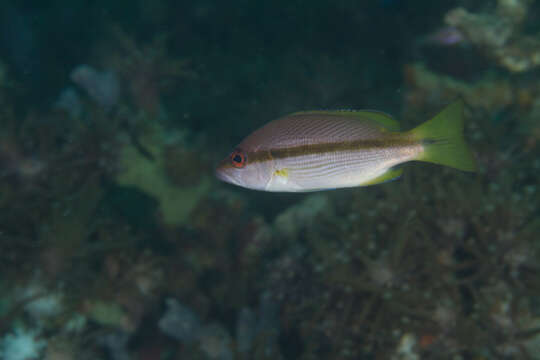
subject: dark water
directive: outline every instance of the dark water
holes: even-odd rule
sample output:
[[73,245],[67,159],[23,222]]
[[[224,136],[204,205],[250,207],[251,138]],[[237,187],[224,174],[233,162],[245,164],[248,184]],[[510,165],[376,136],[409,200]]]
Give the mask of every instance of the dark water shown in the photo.
[[[150,360],[167,359],[540,359],[540,192],[540,62],[539,3],[525,0],[471,1],[212,1],[5,1],[0,4],[0,360],[56,359]],[[270,120],[295,111],[311,109],[377,109],[394,115],[406,130],[422,123],[458,97],[465,101],[465,135],[480,168],[475,175],[429,164],[408,164],[400,180],[375,186],[306,194],[258,193],[216,181],[213,167],[247,134]]]

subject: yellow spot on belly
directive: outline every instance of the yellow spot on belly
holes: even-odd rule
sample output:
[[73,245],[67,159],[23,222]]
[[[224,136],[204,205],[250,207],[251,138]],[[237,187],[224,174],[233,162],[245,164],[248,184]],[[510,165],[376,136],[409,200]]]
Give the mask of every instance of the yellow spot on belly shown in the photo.
[[274,175],[280,177],[287,179],[289,175],[289,172],[287,168],[283,168],[285,169],[279,169],[274,172]]

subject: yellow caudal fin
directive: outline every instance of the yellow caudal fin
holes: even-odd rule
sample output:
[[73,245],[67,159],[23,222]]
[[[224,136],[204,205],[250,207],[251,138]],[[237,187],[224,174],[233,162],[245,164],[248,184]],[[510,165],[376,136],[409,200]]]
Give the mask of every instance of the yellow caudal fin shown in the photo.
[[463,109],[464,105],[462,100],[457,100],[442,110],[438,115],[410,131],[413,136],[421,142],[424,147],[424,151],[417,160],[429,162],[447,166],[466,171],[476,171],[476,163],[463,137],[463,128],[464,120]]

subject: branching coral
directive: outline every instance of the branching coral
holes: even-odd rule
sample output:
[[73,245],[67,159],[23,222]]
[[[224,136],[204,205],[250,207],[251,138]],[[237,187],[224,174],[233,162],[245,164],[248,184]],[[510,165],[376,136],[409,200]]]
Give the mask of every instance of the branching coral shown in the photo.
[[430,104],[437,104],[437,106],[445,102],[449,102],[458,97],[462,97],[471,105],[484,111],[495,112],[504,108],[512,104],[516,101],[517,94],[514,90],[511,83],[506,79],[485,79],[474,83],[470,83],[458,80],[451,77],[435,73],[421,64],[405,65],[404,73],[406,84],[410,87],[406,95],[406,100],[410,103],[420,108]]
[[161,110],[161,93],[169,88],[182,78],[195,76],[194,72],[189,68],[189,60],[170,58],[167,49],[167,36],[163,34],[155,37],[151,43],[141,46],[136,43],[134,39],[120,29],[115,29],[113,33],[117,43],[117,52],[111,61],[113,66],[121,75],[135,105],[151,116],[157,115]]
[[447,14],[445,20],[447,24],[455,27],[461,31],[470,42],[479,47],[489,56],[493,58],[502,66],[512,72],[522,72],[532,70],[540,65],[540,41],[534,36],[525,35],[521,31],[532,1],[526,0],[498,0],[496,13],[474,14],[469,12],[463,8],[456,8]]

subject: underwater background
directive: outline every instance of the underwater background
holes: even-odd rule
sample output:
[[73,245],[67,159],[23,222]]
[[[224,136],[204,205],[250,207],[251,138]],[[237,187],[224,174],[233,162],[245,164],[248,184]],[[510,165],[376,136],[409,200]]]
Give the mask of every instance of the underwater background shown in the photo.
[[[530,0],[367,0],[181,1],[161,0],[69,1],[3,0],[0,5],[0,360],[77,360],[450,359],[540,359],[540,1]],[[295,111],[315,109],[376,109],[395,115],[405,130],[422,123],[458,97],[465,101],[465,134],[479,164],[479,172],[472,174],[425,163],[408,165],[400,180],[376,186],[303,194],[283,194],[251,191],[220,182],[214,176],[215,165],[245,136],[270,120]]]

